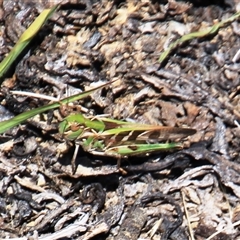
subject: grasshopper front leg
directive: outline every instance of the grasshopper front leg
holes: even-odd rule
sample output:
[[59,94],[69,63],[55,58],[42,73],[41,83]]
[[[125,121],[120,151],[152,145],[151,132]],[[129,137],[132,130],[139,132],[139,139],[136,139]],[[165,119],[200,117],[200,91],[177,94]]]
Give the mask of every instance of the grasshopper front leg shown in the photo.
[[[83,115],[79,113],[77,114],[72,114],[66,117],[59,125],[59,133],[63,135],[67,140],[72,141],[76,141],[76,145],[73,157],[72,158],[71,163],[73,172],[75,172],[75,162],[78,151],[80,145],[82,146],[84,150],[89,151],[92,147],[95,148],[103,148],[103,146],[99,146],[100,142],[94,142],[95,135],[99,134],[95,131],[101,132],[104,128],[104,124],[102,122],[89,119],[83,116]],[[95,144],[95,146],[91,145]]]

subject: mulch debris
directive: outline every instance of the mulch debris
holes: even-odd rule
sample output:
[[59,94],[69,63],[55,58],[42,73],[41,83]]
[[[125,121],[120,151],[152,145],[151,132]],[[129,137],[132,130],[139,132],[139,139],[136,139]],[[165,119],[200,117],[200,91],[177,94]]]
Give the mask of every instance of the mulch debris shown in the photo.
[[71,163],[75,144],[61,138],[57,132],[57,125],[59,121],[59,111],[53,111],[37,116],[25,123],[8,131],[0,137],[0,239],[7,239],[126,239],[240,239],[239,225],[240,171],[240,138],[239,51],[240,45],[238,20],[224,27],[216,34],[200,39],[194,39],[174,50],[161,67],[158,61],[160,55],[169,44],[188,32],[199,31],[233,15],[240,7],[238,1],[214,1],[210,4],[204,1],[153,1],[149,0],[107,1],[87,1],[75,0],[53,1],[12,1],[2,0],[0,10],[0,61],[4,58],[22,33],[42,10],[59,3],[60,7],[40,32],[12,69],[16,73],[6,77],[0,91],[1,110],[0,115],[1,121],[28,110],[48,103],[47,100],[20,96],[11,94],[12,90],[26,91],[51,96],[59,99],[91,88],[111,80],[117,80],[107,88],[97,91],[90,97],[68,106],[92,115],[105,114],[114,118],[132,121],[176,127],[187,127],[196,129],[197,133],[185,140],[183,150],[166,152],[143,157],[133,157],[123,161],[119,169],[116,159],[95,156],[85,152],[80,147],[76,161],[76,170],[73,174]]

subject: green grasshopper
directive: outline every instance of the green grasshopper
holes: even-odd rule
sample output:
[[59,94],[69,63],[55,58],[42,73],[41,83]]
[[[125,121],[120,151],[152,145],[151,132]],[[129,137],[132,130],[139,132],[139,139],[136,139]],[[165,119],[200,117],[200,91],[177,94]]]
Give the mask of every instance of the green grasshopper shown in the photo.
[[83,114],[78,113],[76,114],[72,114],[66,117],[59,125],[59,132],[67,139],[71,141],[76,141],[76,143],[82,146],[84,150],[95,155],[114,157],[118,159],[136,155],[147,155],[154,152],[163,151],[182,148],[182,144],[173,142],[165,143],[161,143],[159,142],[181,139],[193,134],[196,133],[196,130],[187,128],[168,127],[143,124],[121,121],[99,116],[91,117],[84,116]]

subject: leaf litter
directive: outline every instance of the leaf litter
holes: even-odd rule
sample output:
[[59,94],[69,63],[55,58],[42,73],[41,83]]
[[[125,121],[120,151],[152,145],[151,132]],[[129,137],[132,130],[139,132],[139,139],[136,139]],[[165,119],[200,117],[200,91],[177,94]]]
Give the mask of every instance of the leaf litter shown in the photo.
[[[70,163],[73,152],[74,144],[59,139],[54,128],[56,114],[51,112],[41,114],[36,121],[36,125],[29,122],[7,132],[2,136],[0,168],[1,172],[0,203],[2,211],[0,237],[5,238],[25,239],[29,237],[36,239],[59,239],[65,237],[77,239],[129,239],[188,239],[192,231],[195,239],[211,239],[211,235],[219,231],[212,239],[237,239],[239,235],[238,225],[234,226],[239,220],[239,122],[238,104],[239,100],[239,66],[238,59],[239,41],[237,29],[238,21],[220,29],[217,34],[200,40],[194,39],[176,48],[164,66],[159,68],[159,56],[169,44],[185,34],[209,27],[230,17],[237,11],[238,5],[222,1],[221,4],[203,5],[197,1],[190,4],[184,2],[168,1],[161,3],[153,1],[127,1],[122,4],[102,0],[97,2],[62,1],[58,12],[54,15],[31,47],[29,52],[17,64],[14,78],[8,78],[0,95],[2,104],[13,115],[37,105],[47,104],[47,100],[37,100],[29,97],[22,102],[17,96],[6,97],[12,89],[48,95],[57,98],[69,87],[73,92],[83,90],[94,83],[109,80],[117,80],[110,89],[99,91],[92,96],[77,103],[95,114],[104,114],[119,119],[129,119],[138,122],[198,129],[196,133],[184,142],[186,148],[180,151],[157,154],[145,158],[135,157],[122,162],[121,166],[127,174],[123,176],[114,159],[94,156],[86,153],[80,149],[77,159],[77,168],[75,174],[72,173]],[[26,12],[38,13],[47,7],[45,2],[39,1],[31,4],[26,1],[3,1],[3,13],[11,19],[20,18],[19,25],[26,18]],[[3,48],[10,49],[22,33],[15,32],[14,21],[5,21],[2,31]],[[51,128],[42,129],[40,121],[52,124]],[[5,51],[1,51],[1,58],[4,58]]]

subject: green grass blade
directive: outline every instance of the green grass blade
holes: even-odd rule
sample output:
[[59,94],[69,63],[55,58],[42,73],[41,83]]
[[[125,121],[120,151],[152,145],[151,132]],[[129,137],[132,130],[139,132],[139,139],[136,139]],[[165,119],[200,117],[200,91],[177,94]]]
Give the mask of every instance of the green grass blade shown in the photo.
[[57,5],[50,9],[45,9],[35,20],[21,36],[20,38],[7,56],[0,64],[0,80],[3,81],[3,77],[11,66],[12,64],[34,37],[49,18],[57,8],[59,6]]
[[79,94],[74,95],[63,99],[58,102],[53,103],[25,112],[18,115],[8,120],[7,120],[0,122],[0,134],[3,133],[9,129],[16,126],[21,123],[34,116],[41,113],[45,112],[49,110],[55,109],[59,107],[63,104],[65,104],[82,99],[88,96],[93,93],[93,92],[106,86],[110,84],[115,81],[112,81],[92,89]]
[[201,38],[209,35],[216,34],[220,28],[225,26],[225,25],[230,23],[234,21],[240,17],[240,12],[238,12],[236,13],[227,19],[222,21],[218,23],[213,25],[213,26],[208,28],[201,31],[195,32],[190,33],[183,36],[182,37],[171,44],[170,45],[161,55],[159,59],[160,64],[161,63],[166,60],[166,59],[171,52],[178,46],[182,44],[187,41],[191,40],[195,38]]

